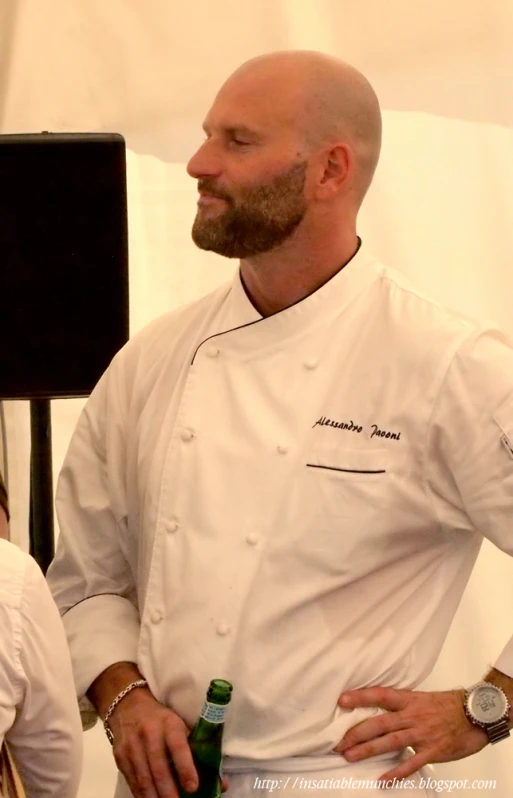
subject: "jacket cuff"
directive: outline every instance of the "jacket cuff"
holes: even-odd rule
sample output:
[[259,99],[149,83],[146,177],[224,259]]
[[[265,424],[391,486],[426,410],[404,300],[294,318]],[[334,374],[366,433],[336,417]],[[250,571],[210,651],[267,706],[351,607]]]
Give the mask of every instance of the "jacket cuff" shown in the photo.
[[70,650],[75,684],[84,731],[95,725],[97,718],[96,710],[85,694],[94,680],[108,667],[119,662],[131,662],[137,664],[137,655],[140,630],[139,612],[129,600],[114,594],[102,594],[82,600],[64,614],[62,618]]

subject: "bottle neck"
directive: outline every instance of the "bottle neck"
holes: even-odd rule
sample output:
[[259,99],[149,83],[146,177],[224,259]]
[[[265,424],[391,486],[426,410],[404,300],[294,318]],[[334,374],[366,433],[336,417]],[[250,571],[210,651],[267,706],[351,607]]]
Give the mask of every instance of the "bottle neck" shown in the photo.
[[199,717],[207,722],[215,724],[224,723],[227,711],[228,705],[210,701],[207,699],[204,703]]
[[200,716],[197,721],[191,733],[190,740],[198,742],[207,741],[221,745],[224,728],[224,722],[216,723],[211,722]]

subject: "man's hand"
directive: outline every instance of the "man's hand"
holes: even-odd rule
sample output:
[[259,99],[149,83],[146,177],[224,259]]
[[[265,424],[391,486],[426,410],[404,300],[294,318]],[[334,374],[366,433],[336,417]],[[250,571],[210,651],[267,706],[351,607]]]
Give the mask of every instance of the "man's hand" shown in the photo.
[[195,792],[199,783],[188,741],[189,730],[184,721],[174,712],[156,700],[148,689],[136,689],[126,696],[115,709],[109,721],[114,738],[113,753],[117,766],[124,776],[135,798],[174,798],[179,795],[172,768],[184,788],[189,792]]
[[373,687],[341,693],[338,704],[347,709],[359,707],[378,707],[389,712],[364,721],[352,727],[333,750],[342,754],[351,763],[384,753],[404,750],[411,746],[416,754],[397,767],[380,776],[380,781],[400,780],[411,775],[427,764],[457,760],[475,753],[485,747],[488,742],[487,732],[472,724],[465,715],[463,707],[465,691],[461,689],[443,692],[427,692],[400,690],[383,687]]
[[[128,783],[134,798],[178,798],[177,779],[185,790],[192,792],[198,788],[198,778],[188,741],[189,729],[182,718],[155,698],[148,687],[138,687],[126,695],[115,708],[108,722],[114,738],[113,751],[116,764]],[[87,694],[101,717],[105,716],[110,705],[117,695],[130,683],[143,677],[134,662],[119,662],[110,666],[97,677],[90,687]],[[228,788],[226,780],[222,778],[222,791]]]

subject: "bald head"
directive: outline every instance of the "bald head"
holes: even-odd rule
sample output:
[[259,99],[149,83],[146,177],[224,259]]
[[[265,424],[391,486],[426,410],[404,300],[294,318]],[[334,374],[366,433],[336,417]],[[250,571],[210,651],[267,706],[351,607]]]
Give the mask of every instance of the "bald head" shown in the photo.
[[311,149],[339,142],[347,143],[354,153],[356,165],[355,188],[360,203],[370,185],[378,162],[381,145],[381,115],[378,99],[368,80],[352,66],[336,58],[313,51],[284,51],[259,56],[244,63],[229,79],[225,86],[240,78],[249,77],[261,83],[262,89],[275,95],[277,109],[285,108],[290,101],[291,113],[290,123],[298,126],[307,147]]

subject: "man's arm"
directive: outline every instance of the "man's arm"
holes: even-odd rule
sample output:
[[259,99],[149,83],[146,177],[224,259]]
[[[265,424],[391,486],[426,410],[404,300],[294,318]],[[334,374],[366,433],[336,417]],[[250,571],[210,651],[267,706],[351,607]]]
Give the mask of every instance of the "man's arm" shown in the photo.
[[[95,707],[103,719],[115,696],[142,676],[136,665],[141,622],[137,588],[127,546],[128,533],[127,474],[128,407],[123,364],[117,356],[90,396],[79,418],[58,481],[56,503],[60,532],[55,556],[47,574],[47,580],[61,614],[72,659],[76,692],[86,725],[95,719]],[[181,779],[197,780],[187,739],[188,729],[177,715],[157,701],[148,688],[136,688],[121,700],[108,720],[114,739],[113,751],[116,762],[136,798],[158,798],[178,795],[169,764],[170,756]]]
[[[465,692],[462,688],[444,692],[428,692],[397,690],[390,688],[374,687],[342,693],[338,702],[345,710],[357,707],[380,707],[388,712],[351,727],[334,750],[353,763],[382,753],[402,750],[411,745],[416,754],[398,767],[382,775],[381,780],[385,782],[408,777],[428,763],[446,762],[464,758],[484,748],[489,742],[486,732],[469,721],[464,710]],[[510,703],[509,724],[513,728],[513,679],[493,667],[484,678],[502,689],[506,694]]]
[[[108,723],[114,738],[113,751],[116,764],[125,777],[135,798],[161,798],[178,795],[169,761],[183,786],[188,792],[194,792],[199,784],[188,741],[189,730],[183,720],[169,708],[159,703],[147,686],[134,689],[121,699],[109,719]],[[130,662],[120,662],[106,668],[94,681],[86,694],[102,719],[117,696],[130,684],[143,678],[137,666]]]
[[389,752],[399,752],[409,747],[414,748],[415,754],[397,767],[383,774],[379,779],[384,782],[405,779],[427,764],[454,761],[476,753],[487,745],[488,739],[485,730],[472,724],[464,712],[465,688],[442,692],[428,692],[401,690],[385,687],[371,687],[340,694],[339,705],[346,709],[361,707],[378,707],[387,711],[349,729],[334,750],[350,762],[360,761],[372,756]]
[[92,706],[84,697],[94,680],[108,667],[120,661],[136,661],[140,629],[140,615],[133,573],[124,548],[127,532],[126,466],[125,453],[127,431],[125,427],[126,410],[122,392],[117,387],[120,380],[115,359],[94,390],[80,415],[57,483],[56,506],[60,532],[55,555],[47,573],[47,580],[62,617],[72,657],[76,690],[80,702],[85,728],[92,726],[96,719]]
[[[125,662],[119,662],[109,667],[95,679],[88,691],[87,696],[96,709],[100,718],[104,719],[109,707],[116,697],[131,683],[140,680],[144,678],[135,663]],[[137,688],[143,689],[149,692],[149,688]]]

